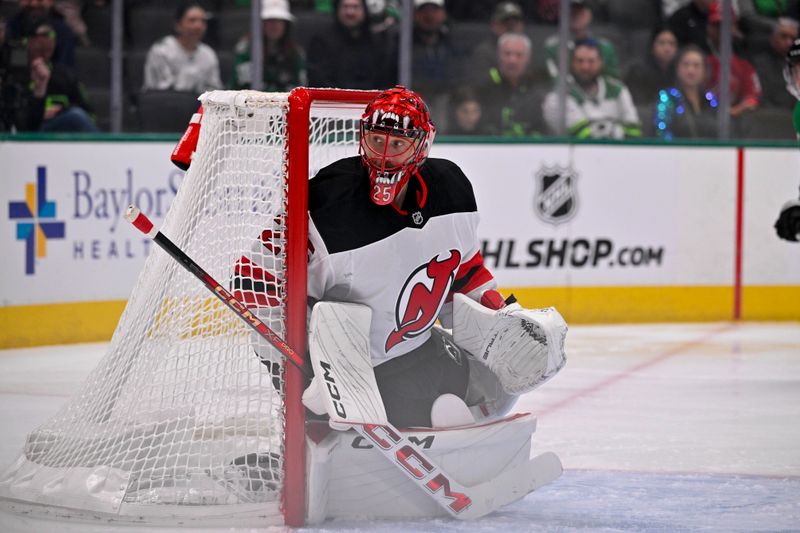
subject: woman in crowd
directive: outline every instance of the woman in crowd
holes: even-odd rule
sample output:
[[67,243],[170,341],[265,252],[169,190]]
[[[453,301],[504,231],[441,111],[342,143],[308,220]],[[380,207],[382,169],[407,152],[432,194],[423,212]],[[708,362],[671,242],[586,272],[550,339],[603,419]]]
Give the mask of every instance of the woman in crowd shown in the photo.
[[199,93],[212,89],[222,88],[217,55],[212,48],[202,42],[207,29],[207,13],[202,4],[194,1],[180,3],[176,11],[174,33],[159,40],[148,51],[144,72],[144,90],[164,90],[185,91]]
[[492,132],[482,112],[482,106],[476,91],[470,87],[464,86],[456,89],[451,93],[449,101],[449,113],[446,131],[448,135],[490,135]]
[[649,53],[641,60],[631,65],[626,74],[625,81],[637,105],[645,105],[654,103],[659,89],[670,86],[674,78],[674,63],[678,48],[678,43],[675,35],[669,28],[664,27],[655,29],[651,37]]
[[706,55],[700,48],[694,45],[688,45],[679,52],[676,61],[676,73],[674,86],[664,88],[659,91],[655,112],[655,136],[668,140],[676,138],[717,138],[717,113],[718,103],[716,95],[710,91],[704,89],[708,73]]

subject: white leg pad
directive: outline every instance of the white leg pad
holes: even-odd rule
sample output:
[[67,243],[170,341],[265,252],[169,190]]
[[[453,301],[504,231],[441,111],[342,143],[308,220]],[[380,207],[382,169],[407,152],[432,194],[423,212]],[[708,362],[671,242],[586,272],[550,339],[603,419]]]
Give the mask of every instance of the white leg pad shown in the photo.
[[[309,441],[307,466],[315,471],[309,474],[315,483],[314,490],[309,491],[308,516],[315,524],[327,518],[377,518],[394,519],[448,516],[446,512],[396,468],[389,464],[367,439],[352,430],[344,432],[333,431],[317,444]],[[462,485],[471,486],[489,481],[493,486],[491,502],[481,502],[496,510],[515,501],[561,476],[562,465],[555,453],[545,452],[531,459],[531,442],[537,419],[529,414],[518,414],[488,423],[449,429],[417,429],[402,431],[410,441],[425,451],[433,461],[441,465]]]

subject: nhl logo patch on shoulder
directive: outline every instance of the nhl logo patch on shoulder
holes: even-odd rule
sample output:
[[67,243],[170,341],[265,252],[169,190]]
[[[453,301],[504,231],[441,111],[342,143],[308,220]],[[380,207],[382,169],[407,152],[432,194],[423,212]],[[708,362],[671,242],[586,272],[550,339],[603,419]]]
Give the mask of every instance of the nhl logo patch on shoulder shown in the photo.
[[549,224],[557,225],[572,219],[576,213],[578,200],[576,187],[577,173],[570,167],[553,166],[555,167],[542,166],[535,176],[534,211],[538,217]]
[[419,226],[420,225],[424,222],[424,218],[421,212],[417,211],[412,214],[412,219],[413,223]]

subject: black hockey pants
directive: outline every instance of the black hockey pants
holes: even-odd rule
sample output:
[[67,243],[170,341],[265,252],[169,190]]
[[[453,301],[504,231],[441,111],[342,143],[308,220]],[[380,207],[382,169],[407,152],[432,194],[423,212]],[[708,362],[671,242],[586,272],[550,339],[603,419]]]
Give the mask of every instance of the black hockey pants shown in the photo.
[[435,400],[442,394],[450,393],[464,399],[466,395],[469,377],[469,367],[466,354],[459,349],[445,332],[434,327],[431,337],[422,345],[413,351],[390,360],[375,367],[376,379],[390,423],[400,428],[417,427],[431,427],[431,408]]

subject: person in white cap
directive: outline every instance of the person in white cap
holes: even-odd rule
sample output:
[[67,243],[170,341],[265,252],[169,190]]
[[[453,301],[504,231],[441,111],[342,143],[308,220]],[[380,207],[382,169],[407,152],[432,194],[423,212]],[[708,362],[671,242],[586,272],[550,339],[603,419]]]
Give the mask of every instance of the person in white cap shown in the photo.
[[[292,38],[292,29],[294,18],[290,11],[288,0],[262,0],[261,12],[263,43],[263,90],[271,92],[286,92],[298,86],[307,85],[306,62],[304,49]],[[250,34],[240,39],[235,48],[234,68],[232,86],[237,89],[244,89],[252,87],[252,71]]]

